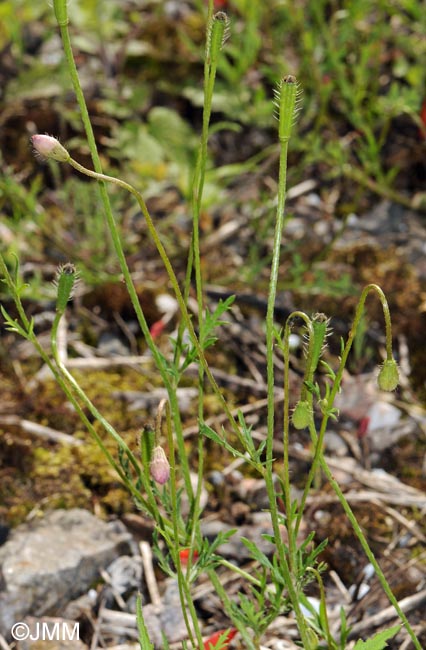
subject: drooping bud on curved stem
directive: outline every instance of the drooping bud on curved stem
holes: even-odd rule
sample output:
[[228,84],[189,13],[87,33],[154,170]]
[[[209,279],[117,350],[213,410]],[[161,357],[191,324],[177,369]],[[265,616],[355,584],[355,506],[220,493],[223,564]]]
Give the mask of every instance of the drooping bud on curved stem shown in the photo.
[[386,351],[386,359],[382,366],[378,376],[378,383],[381,390],[391,391],[395,389],[399,382],[399,375],[397,363],[393,357],[392,346],[392,330],[390,312],[387,300],[385,295],[381,288],[375,284],[370,284],[365,287],[359,301],[353,325],[351,329],[351,338],[353,338],[360,319],[362,310],[367,296],[370,291],[374,291],[379,298],[382,307],[385,323]]
[[50,135],[42,135],[38,133],[37,135],[33,135],[31,139],[32,144],[36,153],[45,158],[59,162],[68,162],[71,157],[66,149],[61,144],[58,140]]
[[386,359],[381,367],[378,377],[378,384],[380,389],[384,391],[392,391],[396,389],[399,383],[399,373],[397,364],[394,358]]
[[38,134],[31,136],[31,141],[35,151],[37,153],[44,158],[55,160],[59,162],[68,162],[70,159],[70,155],[67,150],[63,147],[57,139],[49,135]]

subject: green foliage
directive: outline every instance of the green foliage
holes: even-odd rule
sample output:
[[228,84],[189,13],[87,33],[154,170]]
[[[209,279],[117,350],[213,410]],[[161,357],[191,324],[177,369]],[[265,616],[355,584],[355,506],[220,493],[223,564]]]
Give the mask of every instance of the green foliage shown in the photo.
[[282,288],[296,290],[300,295],[319,294],[325,296],[333,296],[337,297],[344,296],[353,295],[355,292],[352,279],[349,273],[344,273],[335,278],[332,277],[328,269],[323,267],[319,262],[308,263],[304,261],[299,250],[303,248],[303,240],[288,248],[291,252],[291,262],[288,269],[288,275],[282,284]]
[[243,452],[237,450],[234,445],[228,443],[225,437],[220,435],[213,429],[204,423],[200,426],[200,434],[203,435],[222,447],[236,458],[240,458],[250,463],[250,459],[247,459],[247,455]]
[[19,324],[18,320],[11,317],[3,306],[4,305],[0,305],[0,309],[5,322],[5,326],[8,331],[13,332],[18,334],[27,340],[31,340],[33,334],[34,326],[34,322],[32,318],[28,329],[23,327]]
[[144,181],[145,185],[150,181],[150,186],[154,187],[153,180],[156,184],[163,182],[174,183],[186,197],[189,191],[191,171],[194,163],[197,145],[197,139],[189,124],[182,119],[176,111],[165,107],[155,107],[149,111],[146,124],[130,120],[114,127],[109,143],[110,154],[122,163],[130,163],[130,167],[140,180]]
[[13,54],[20,60],[24,52],[24,26],[32,21],[38,20],[48,12],[48,8],[42,3],[34,3],[27,0],[5,0],[0,3],[0,51],[12,44]]
[[216,570],[221,565],[222,559],[220,555],[220,547],[228,542],[234,536],[238,529],[232,529],[224,531],[220,531],[212,542],[204,538],[198,551],[197,548],[198,556],[197,560],[190,569],[188,578],[190,582],[194,582],[198,578],[207,571]]
[[[75,178],[70,178],[60,184],[58,188],[58,195],[61,202],[62,214],[55,220],[52,215],[46,214],[42,222],[42,229],[45,234],[49,233],[59,251],[65,259],[72,259],[78,267],[79,275],[83,281],[90,285],[101,284],[118,276],[116,260],[112,249],[111,240],[106,228],[100,202],[98,188]],[[111,200],[118,212],[122,207],[122,202],[119,196],[114,195]],[[67,232],[67,237],[64,242],[63,235],[64,228]],[[131,242],[127,242],[126,249],[131,247]]]
[[400,625],[396,625],[396,626],[378,633],[372,638],[366,641],[358,640],[353,650],[382,650],[388,646],[387,641],[392,638],[400,631],[401,627]]
[[[326,568],[320,557],[328,541],[315,545],[313,531],[300,543],[299,532],[314,474],[324,472],[383,588],[418,650],[420,644],[391,590],[346,499],[329,468],[322,450],[329,419],[338,417],[334,402],[369,292],[375,292],[381,303],[385,320],[387,357],[384,368],[388,388],[397,381],[392,353],[392,336],[389,309],[383,291],[374,283],[363,289],[347,339],[343,344],[337,369],[321,361],[326,346],[327,318],[295,312],[289,316],[282,334],[277,332],[274,318],[286,204],[288,144],[297,110],[297,80],[277,73],[283,80],[279,88],[279,170],[266,321],[267,393],[267,422],[265,440],[256,447],[251,431],[240,410],[237,420],[217,384],[204,353],[217,339],[217,331],[234,298],[219,303],[214,312],[205,311],[199,235],[201,208],[207,170],[209,166],[208,141],[216,73],[222,73],[222,91],[227,98],[237,94],[234,85],[248,78],[263,50],[259,30],[268,15],[260,3],[243,0],[234,3],[248,27],[241,38],[241,47],[229,51],[225,60],[221,48],[226,19],[212,16],[213,4],[210,0],[206,52],[201,143],[197,146],[193,130],[176,112],[167,108],[152,108],[143,122],[131,114],[113,124],[108,144],[110,156],[129,164],[132,173],[142,178],[154,175],[161,181],[175,173],[174,179],[191,203],[193,228],[184,291],[141,193],[122,177],[101,173],[101,161],[74,59],[63,0],[54,2],[67,64],[74,87],[93,165],[84,166],[72,158],[65,162],[98,183],[109,236],[142,333],[168,397],[159,404],[155,431],[143,435],[140,459],[122,436],[120,416],[107,420],[63,362],[58,352],[58,330],[67,300],[61,300],[52,327],[49,352],[41,344],[22,303],[23,287],[17,264],[11,273],[0,254],[0,272],[15,304],[17,319],[1,307],[7,328],[30,341],[49,369],[107,460],[143,512],[155,521],[154,546],[160,568],[178,580],[180,599],[192,645],[204,646],[191,592],[192,582],[204,572],[208,575],[226,611],[250,650],[257,650],[269,625],[284,610],[294,611],[301,643],[306,650],[316,649],[320,638],[333,650],[338,647],[330,633],[321,573]],[[376,21],[366,0],[346,4],[326,21],[327,0],[289,7],[276,4],[278,20],[270,29],[271,39],[282,38],[284,26],[300,39],[301,68],[306,72],[307,111],[315,137],[321,131],[334,103],[336,115],[360,133],[354,154],[367,173],[386,189],[396,172],[383,170],[380,154],[393,114],[379,115],[372,99],[381,90],[379,44],[384,37],[393,43],[389,27]],[[235,531],[220,533],[213,542],[203,538],[200,522],[204,455],[203,437],[208,437],[218,447],[249,464],[265,482],[272,533],[263,537],[275,546],[270,558],[253,541],[242,539],[255,565],[251,574],[221,558],[219,550]],[[126,191],[136,200],[176,298],[181,322],[172,360],[159,348],[151,333],[126,258],[119,226],[114,216],[106,184]],[[310,432],[313,451],[311,466],[300,501],[292,501],[289,465],[290,394],[289,371],[289,341],[292,319],[302,317],[307,329],[306,362],[299,403],[312,414],[315,400],[323,417],[318,427],[312,417],[303,419]],[[192,361],[198,364],[198,485],[193,486],[177,392],[185,370]],[[274,473],[274,451],[276,392],[273,349],[277,340],[284,356],[283,444],[281,494],[277,491]],[[115,34],[122,14],[117,5],[111,2],[103,20],[99,13],[100,3],[94,0],[74,10],[75,22],[100,19],[102,35]],[[148,472],[152,449],[165,434],[170,474],[158,486]],[[204,396],[207,382],[225,417],[229,435],[224,426],[220,434],[205,422]],[[235,599],[229,597],[215,572],[222,564],[245,578],[245,590]],[[315,578],[321,595],[319,612],[307,620],[301,604],[308,604],[304,588]],[[350,154],[341,148],[336,127],[335,140],[325,154],[316,149],[317,162],[350,161]],[[250,105],[257,96],[261,107],[265,96],[252,89],[238,100],[241,116],[229,111],[230,119],[251,120]],[[356,649],[381,650],[398,630],[397,626],[366,641],[358,641]],[[139,599],[136,607],[141,650],[152,650]],[[198,333],[187,306],[193,270],[195,274]],[[184,568],[180,550],[189,546],[193,553],[192,566]],[[320,362],[328,369],[322,386],[313,378]],[[101,221],[94,217],[90,238],[101,238]],[[277,70],[279,46],[270,56],[271,79]],[[398,110],[414,107],[414,98],[407,95]],[[114,448],[114,456],[98,432],[99,428]],[[347,630],[342,614],[341,640],[346,642]],[[387,10],[382,2],[376,7],[380,20]],[[278,499],[284,497],[285,516],[278,510]],[[286,527],[287,541],[283,541],[281,525]],[[52,173],[58,182],[57,168],[52,166]],[[185,332],[189,344],[181,343]],[[418,81],[420,69],[412,77]]]
[[289,608],[289,602],[284,583],[280,583],[273,574],[276,569],[269,561],[265,555],[259,551],[253,543],[243,538],[242,540],[249,550],[252,556],[259,562],[260,568],[255,571],[253,578],[247,585],[248,594],[240,592],[237,601],[230,601],[231,617],[235,625],[252,630],[253,635],[256,645],[274,620]]
[[36,219],[38,214],[37,205],[37,198],[42,186],[42,182],[40,176],[35,177],[28,186],[24,186],[13,173],[11,169],[7,169],[4,165],[3,175],[0,178],[0,212],[3,218],[17,234],[20,228],[24,228],[18,224],[25,219]]
[[202,324],[202,333],[200,339],[204,349],[206,349],[211,346],[217,341],[217,337],[215,333],[216,328],[227,323],[222,317],[231,307],[235,299],[235,296],[231,296],[224,300],[219,300],[219,301],[213,313],[206,309],[204,315],[204,320]]
[[136,607],[136,613],[137,625],[139,637],[140,650],[154,650],[154,646],[150,640],[148,631],[144,620],[142,606],[142,599],[140,593],[137,598]]

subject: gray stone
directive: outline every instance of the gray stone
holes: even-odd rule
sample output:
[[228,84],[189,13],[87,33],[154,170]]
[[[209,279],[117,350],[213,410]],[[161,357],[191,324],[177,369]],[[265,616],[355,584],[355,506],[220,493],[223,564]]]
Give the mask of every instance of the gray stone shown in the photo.
[[70,510],[58,510],[47,514],[41,519],[25,523],[14,530],[9,539],[0,549],[0,567],[3,579],[0,584],[0,633],[10,639],[10,631],[14,623],[20,621],[28,614],[38,617],[44,614],[51,615],[61,615],[63,609],[68,602],[86,592],[92,583],[99,578],[99,570],[109,565],[118,555],[129,552],[130,535],[119,522],[105,523],[81,508]]
[[170,643],[175,643],[181,641],[186,638],[188,634],[182,610],[179,594],[179,589],[177,581],[173,579],[167,579],[165,591],[163,595],[162,602],[163,606],[160,615],[161,626],[164,634]]
[[343,457],[347,455],[348,451],[348,447],[347,445],[340,435],[332,431],[325,432],[324,441],[325,447],[328,453],[336,457]]
[[142,579],[143,573],[142,558],[139,556],[129,556],[125,555],[115,559],[107,569],[107,571],[110,577],[110,583],[116,592],[122,595],[132,590],[139,591],[142,589]]
[[101,356],[109,357],[112,356],[129,356],[129,347],[116,335],[112,333],[107,331],[102,334],[99,339],[98,346],[98,351]]

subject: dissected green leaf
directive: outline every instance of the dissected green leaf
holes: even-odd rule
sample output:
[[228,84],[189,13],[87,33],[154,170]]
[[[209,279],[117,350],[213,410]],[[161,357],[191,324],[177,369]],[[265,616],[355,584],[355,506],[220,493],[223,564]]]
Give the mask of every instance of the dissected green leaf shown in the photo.
[[373,637],[366,641],[358,640],[353,650],[382,650],[388,646],[386,641],[394,637],[399,631],[401,627],[399,624],[389,629],[382,631],[378,633]]

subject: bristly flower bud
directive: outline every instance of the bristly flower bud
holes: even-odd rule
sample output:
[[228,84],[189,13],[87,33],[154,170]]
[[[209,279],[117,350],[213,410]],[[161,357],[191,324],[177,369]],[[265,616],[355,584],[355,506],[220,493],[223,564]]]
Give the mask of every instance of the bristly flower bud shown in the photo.
[[151,476],[155,482],[161,485],[165,484],[169,480],[170,474],[170,465],[165,453],[161,446],[156,446],[153,450],[150,465],[150,472]]
[[68,162],[70,155],[67,150],[63,147],[57,139],[49,135],[35,134],[31,139],[35,151],[44,158],[51,159],[61,162]]
[[73,291],[77,277],[76,267],[70,263],[66,263],[58,268],[57,274],[55,282],[57,289],[57,297],[56,308],[58,312],[63,313],[69,300],[72,296]]
[[299,430],[303,429],[309,426],[312,417],[312,413],[311,408],[307,400],[300,400],[296,405],[292,415],[292,423],[295,428]]
[[207,60],[210,65],[216,66],[219,53],[221,50],[228,35],[228,27],[229,21],[225,12],[219,11],[212,16],[211,22],[208,28],[207,39]]
[[380,389],[384,391],[392,391],[396,389],[399,383],[399,374],[398,367],[396,362],[393,358],[391,359],[386,359],[381,367],[378,377],[378,384]]
[[291,131],[297,115],[299,106],[299,100],[300,96],[299,85],[296,78],[292,75],[286,75],[280,82],[274,93],[275,97],[274,104],[278,110],[279,130],[278,134],[281,142],[286,142],[290,139]]

